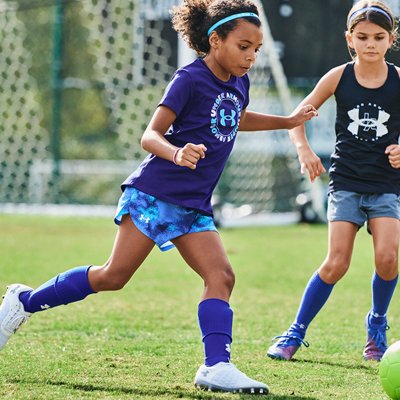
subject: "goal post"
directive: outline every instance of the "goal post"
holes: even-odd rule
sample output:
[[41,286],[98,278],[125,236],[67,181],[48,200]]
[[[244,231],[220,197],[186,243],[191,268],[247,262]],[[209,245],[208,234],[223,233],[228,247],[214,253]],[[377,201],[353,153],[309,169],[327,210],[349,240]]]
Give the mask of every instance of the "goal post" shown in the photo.
[[[168,82],[176,68],[193,60],[195,56],[172,30],[169,11],[173,5],[180,4],[175,0],[53,0],[33,1],[0,2],[0,59],[5,61],[0,63],[0,104],[4,105],[0,122],[0,204],[39,204],[49,202],[67,204],[115,204],[119,195],[119,186],[129,166],[133,169],[145,155],[140,146],[140,138]],[[294,220],[298,217],[296,199],[302,188],[302,181],[294,152],[286,131],[240,133],[233,152],[216,191],[215,199],[217,214],[227,226],[235,220],[246,221],[277,220],[277,216],[285,214]],[[289,114],[296,103],[290,91],[261,2],[257,1],[264,31],[264,48],[250,74],[251,88],[249,109],[276,114]],[[53,56],[57,39],[63,47],[58,59]],[[52,160],[59,160],[57,174],[51,166]],[[62,14],[56,21],[57,3]],[[58,36],[53,33],[58,26]],[[69,172],[75,164],[74,173]]]

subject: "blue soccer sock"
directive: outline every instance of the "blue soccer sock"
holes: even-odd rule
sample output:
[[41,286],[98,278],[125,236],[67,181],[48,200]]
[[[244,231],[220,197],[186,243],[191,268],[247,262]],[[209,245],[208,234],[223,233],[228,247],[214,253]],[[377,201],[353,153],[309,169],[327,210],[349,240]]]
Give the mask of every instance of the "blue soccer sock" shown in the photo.
[[303,338],[309,325],[326,302],[330,295],[335,284],[327,284],[320,278],[317,271],[310,279],[306,287],[294,322],[289,329],[288,333],[296,333]]
[[75,268],[69,270],[56,276],[36,289],[31,291],[21,293],[20,297],[19,297],[24,306],[25,311],[33,313],[64,304],[67,304],[81,300],[90,294],[94,293],[88,281],[88,271],[91,266],[83,266]]
[[386,315],[390,302],[398,281],[398,276],[392,280],[389,281],[383,280],[375,271],[372,280],[372,311],[369,317],[369,323],[379,325],[386,323]]
[[232,340],[232,335],[233,313],[228,303],[219,299],[213,298],[211,299],[207,299],[201,302],[198,307],[198,319],[204,345],[205,357],[205,366],[211,366],[216,364],[219,362],[230,362],[230,347]]

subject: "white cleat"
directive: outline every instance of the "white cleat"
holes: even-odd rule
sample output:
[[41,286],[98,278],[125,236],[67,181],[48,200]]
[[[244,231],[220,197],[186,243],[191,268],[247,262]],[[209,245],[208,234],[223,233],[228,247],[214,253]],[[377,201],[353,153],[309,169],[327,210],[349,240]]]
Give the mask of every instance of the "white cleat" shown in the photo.
[[269,390],[268,386],[266,384],[257,381],[250,378],[231,363],[220,362],[210,367],[204,365],[200,366],[196,374],[194,383],[196,387],[213,391],[234,392],[253,394],[268,394]]
[[31,288],[21,284],[14,284],[7,287],[6,293],[3,297],[3,301],[0,307],[0,350],[2,350],[13,333],[15,333],[22,324],[27,321],[31,314],[25,311],[23,305],[19,299],[19,295],[24,292],[34,290]]

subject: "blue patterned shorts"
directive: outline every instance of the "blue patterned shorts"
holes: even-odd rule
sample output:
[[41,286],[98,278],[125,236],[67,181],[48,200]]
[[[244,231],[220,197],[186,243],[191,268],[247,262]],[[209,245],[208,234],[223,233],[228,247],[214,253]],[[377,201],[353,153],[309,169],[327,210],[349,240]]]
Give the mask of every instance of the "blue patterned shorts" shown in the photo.
[[120,198],[114,220],[116,224],[120,225],[123,215],[129,214],[136,227],[144,234],[154,241],[162,251],[166,251],[174,247],[171,240],[185,234],[207,231],[217,231],[212,217],[200,213],[199,211],[165,202],[160,200],[155,197],[142,192],[133,187],[126,187]]

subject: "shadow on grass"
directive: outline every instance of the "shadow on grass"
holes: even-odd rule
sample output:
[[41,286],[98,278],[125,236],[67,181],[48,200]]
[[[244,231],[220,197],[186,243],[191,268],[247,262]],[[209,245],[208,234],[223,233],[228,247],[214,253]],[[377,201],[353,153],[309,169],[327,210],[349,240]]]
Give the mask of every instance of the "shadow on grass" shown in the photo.
[[[341,363],[326,361],[317,360],[303,359],[301,360],[293,359],[289,362],[297,363],[314,364],[319,365],[323,365],[342,368],[347,369],[353,370],[356,369],[364,370],[368,372],[372,372],[375,373],[375,365],[372,365],[373,361],[369,362],[372,364],[370,364],[369,365],[367,361],[361,361],[360,364],[355,365],[350,363],[346,364],[347,363]],[[277,361],[280,362],[282,361]]]
[[39,386],[44,386],[49,385],[67,387],[65,388],[86,392],[102,392],[132,396],[150,397],[151,398],[158,398],[169,395],[177,399],[211,400],[226,399],[228,394],[231,398],[244,399],[264,398],[270,400],[316,400],[318,398],[307,396],[308,397],[291,395],[289,396],[275,395],[271,393],[267,395],[258,395],[258,396],[242,394],[232,394],[213,392],[209,392],[196,389],[192,391],[179,388],[173,389],[163,388],[150,388],[142,389],[138,388],[118,387],[106,386],[90,384],[82,384],[63,381],[47,380],[42,381],[22,379],[6,379],[9,383]]

